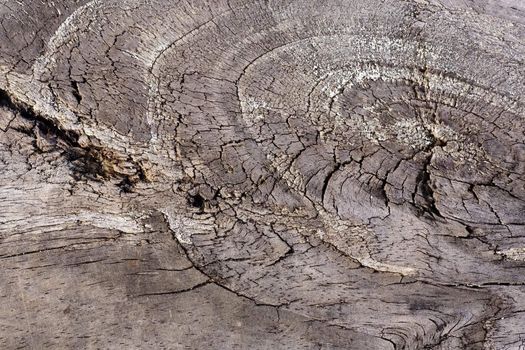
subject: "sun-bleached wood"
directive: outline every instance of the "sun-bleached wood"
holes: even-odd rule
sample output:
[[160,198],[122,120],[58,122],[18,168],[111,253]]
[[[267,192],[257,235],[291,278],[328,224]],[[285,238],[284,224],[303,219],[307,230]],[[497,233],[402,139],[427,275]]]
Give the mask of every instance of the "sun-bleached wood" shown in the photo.
[[279,1],[213,0],[107,0],[0,1],[0,349],[521,349],[525,347],[525,6],[521,0],[367,0]]

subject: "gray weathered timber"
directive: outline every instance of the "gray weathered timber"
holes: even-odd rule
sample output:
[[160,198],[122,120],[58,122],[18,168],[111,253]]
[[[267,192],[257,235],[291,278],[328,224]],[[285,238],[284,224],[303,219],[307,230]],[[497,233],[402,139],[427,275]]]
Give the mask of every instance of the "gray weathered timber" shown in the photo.
[[521,0],[325,0],[321,1],[169,0],[0,0],[0,349],[525,349],[525,3]]

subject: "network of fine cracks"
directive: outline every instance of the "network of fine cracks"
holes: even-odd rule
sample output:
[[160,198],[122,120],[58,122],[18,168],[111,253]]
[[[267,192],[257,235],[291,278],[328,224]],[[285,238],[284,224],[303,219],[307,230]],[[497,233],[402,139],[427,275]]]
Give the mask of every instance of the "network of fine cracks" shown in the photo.
[[[1,347],[155,347],[257,348],[410,349],[518,349],[524,344],[525,164],[523,80],[525,53],[520,39],[525,32],[520,4],[498,5],[480,0],[464,5],[435,0],[426,2],[386,1],[255,1],[233,0],[181,2],[93,1],[41,3],[30,0],[16,4],[0,4],[2,42],[9,44],[0,51],[0,259],[4,263],[0,337]],[[21,18],[18,12],[31,14],[32,21]],[[10,27],[26,34],[14,36]],[[55,322],[55,329],[40,326]]]

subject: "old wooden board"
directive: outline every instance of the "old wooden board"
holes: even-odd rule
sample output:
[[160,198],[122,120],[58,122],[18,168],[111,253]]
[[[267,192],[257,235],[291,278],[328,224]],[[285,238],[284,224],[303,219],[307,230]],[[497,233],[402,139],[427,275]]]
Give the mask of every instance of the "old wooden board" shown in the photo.
[[1,0],[0,13],[0,349],[525,349],[525,3],[521,0],[295,0],[91,0]]

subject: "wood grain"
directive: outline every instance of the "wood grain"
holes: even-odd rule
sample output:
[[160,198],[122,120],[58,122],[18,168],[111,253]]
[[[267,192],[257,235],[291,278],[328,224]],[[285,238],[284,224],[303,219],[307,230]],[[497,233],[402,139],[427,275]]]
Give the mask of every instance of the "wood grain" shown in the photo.
[[186,0],[4,1],[0,2],[0,348],[5,349],[461,349],[524,349],[525,339],[525,6],[520,0],[308,1]]

